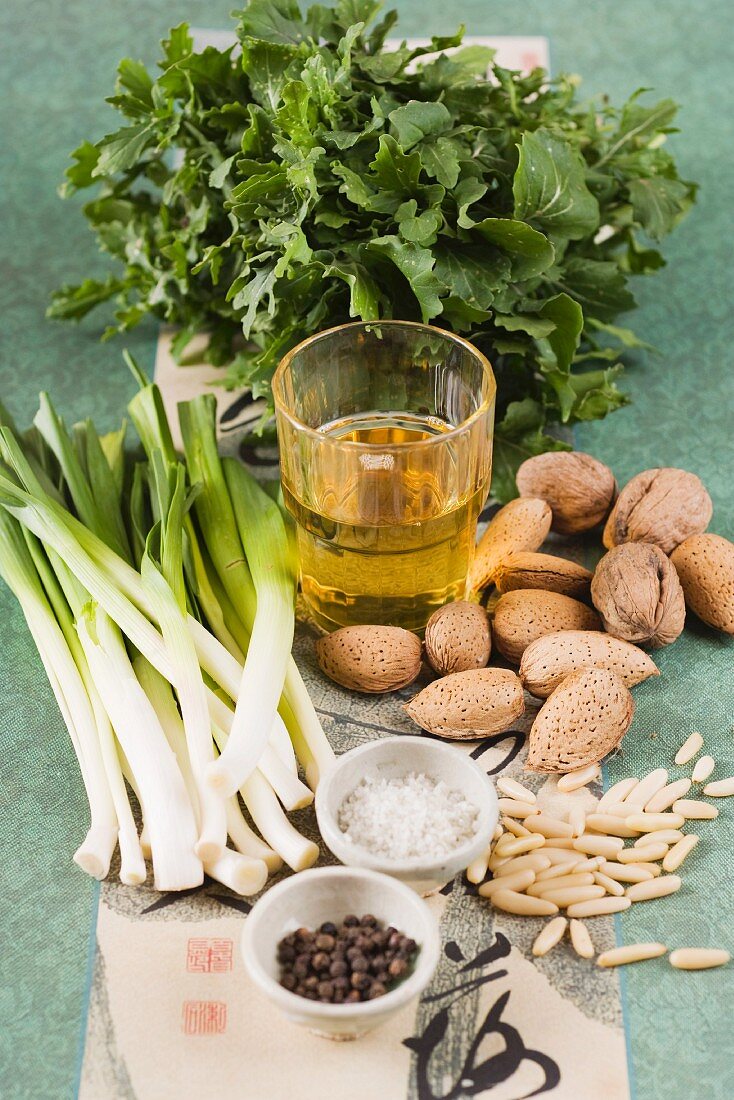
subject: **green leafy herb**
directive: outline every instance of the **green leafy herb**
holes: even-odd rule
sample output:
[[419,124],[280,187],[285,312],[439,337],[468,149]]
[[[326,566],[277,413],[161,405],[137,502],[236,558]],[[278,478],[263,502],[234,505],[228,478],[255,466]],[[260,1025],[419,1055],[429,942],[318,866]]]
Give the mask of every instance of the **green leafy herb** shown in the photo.
[[675,226],[695,199],[696,185],[681,180],[664,144],[677,108],[670,99],[646,106],[639,91],[621,108],[578,101],[575,80],[537,70],[525,75],[495,66],[491,50],[469,48],[447,55],[437,52],[460,45],[463,31],[417,49],[383,49],[398,16],[392,11],[376,24],[376,0],[344,0],[302,12],[294,0],[253,0],[237,15],[239,48],[194,50],[186,25],[172,29],[156,76],[134,60],[121,61],[113,104],[125,121],[119,130],[76,150],[61,193],[97,186],[98,194],[84,209],[102,249],[120,262],[116,272],[59,289],[48,312],[55,317],[78,320],[106,300],[115,303],[115,331],[126,331],[150,314],[181,329],[174,348],[180,357],[195,333],[208,333],[210,361],[228,368],[228,382],[266,395],[276,362],[289,347],[316,330],[354,318],[396,317],[426,321],[464,333],[491,356],[499,384],[495,493],[512,494],[512,471],[526,456],[556,445],[544,426],[600,417],[626,402],[615,383],[617,355],[644,345],[614,320],[634,306],[631,276],[653,272],[665,263],[655,244]]

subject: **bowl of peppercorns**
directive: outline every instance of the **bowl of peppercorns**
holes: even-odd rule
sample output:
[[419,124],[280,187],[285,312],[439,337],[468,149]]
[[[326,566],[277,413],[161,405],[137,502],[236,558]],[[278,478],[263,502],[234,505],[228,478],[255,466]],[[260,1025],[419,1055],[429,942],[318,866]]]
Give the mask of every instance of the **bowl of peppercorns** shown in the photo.
[[250,977],[288,1019],[332,1039],[354,1039],[385,1022],[416,998],[428,984],[439,961],[440,944],[437,923],[427,904],[409,887],[385,874],[355,868],[332,867],[302,872],[275,885],[256,904],[246,919],[242,941],[243,958]]

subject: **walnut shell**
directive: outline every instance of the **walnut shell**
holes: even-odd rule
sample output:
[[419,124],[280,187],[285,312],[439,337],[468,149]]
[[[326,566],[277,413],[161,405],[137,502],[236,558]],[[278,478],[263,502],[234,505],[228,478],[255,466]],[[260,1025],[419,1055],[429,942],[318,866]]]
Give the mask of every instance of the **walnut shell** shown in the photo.
[[538,589],[557,592],[578,599],[586,601],[590,600],[590,584],[593,574],[587,569],[573,561],[548,554],[524,552],[515,552],[502,559],[495,575],[495,583],[498,591],[502,593],[519,589]]
[[430,616],[425,631],[425,652],[430,666],[441,676],[471,669],[484,668],[488,663],[491,651],[491,641],[489,619],[484,609],[477,604],[466,601],[455,601],[440,608]]
[[698,534],[690,537],[680,544],[672,554],[671,559],[678,574],[687,606],[704,622],[715,629],[734,635],[734,543],[716,534]]
[[431,683],[409,702],[404,708],[410,717],[426,731],[449,739],[470,740],[488,736],[508,729],[524,710],[524,699],[522,686],[516,674],[506,669],[486,668],[465,671],[448,675]]
[[519,589],[502,595],[496,605],[492,625],[493,640],[496,647],[510,663],[519,664],[526,648],[539,637],[561,630],[600,630],[601,622],[595,611],[579,601],[558,593],[529,589]]
[[545,635],[529,645],[523,654],[518,675],[527,691],[539,698],[547,698],[563,680],[573,672],[589,667],[610,669],[620,675],[626,686],[631,687],[650,677],[659,675],[659,670],[647,653],[632,644],[602,632],[567,630]]
[[631,724],[634,713],[634,701],[622,679],[616,672],[607,669],[585,668],[572,673],[555,689],[537,714],[529,735],[526,765],[529,769],[550,773],[574,771],[598,762],[618,745]]
[[513,551],[535,551],[541,546],[549,532],[552,518],[551,510],[545,501],[527,498],[517,498],[500,509],[491,519],[476,548],[469,574],[469,585],[474,590],[479,590],[492,583],[496,571],[502,559]]
[[656,468],[642,472],[631,479],[620,493],[604,529],[603,540],[605,547],[610,548],[628,542],[655,543],[668,555],[688,537],[705,531],[712,517],[713,507],[710,496],[696,474],[674,468]]
[[552,510],[552,530],[562,534],[573,534],[589,530],[604,521],[615,499],[617,488],[613,473],[608,467],[590,455],[582,452],[548,452],[528,459],[518,468],[516,480],[518,490],[522,497],[535,497],[545,500]]
[[409,631],[397,627],[378,625],[344,627],[316,641],[316,655],[322,671],[339,685],[354,691],[369,693],[382,693],[396,690],[409,684],[417,677],[421,669],[422,647],[420,639]]
[[685,618],[685,606],[683,593],[675,568],[660,547],[651,543],[631,542],[613,548],[602,558],[597,566],[591,586],[592,599],[608,633],[633,643],[658,647],[670,644],[679,636],[683,629]]

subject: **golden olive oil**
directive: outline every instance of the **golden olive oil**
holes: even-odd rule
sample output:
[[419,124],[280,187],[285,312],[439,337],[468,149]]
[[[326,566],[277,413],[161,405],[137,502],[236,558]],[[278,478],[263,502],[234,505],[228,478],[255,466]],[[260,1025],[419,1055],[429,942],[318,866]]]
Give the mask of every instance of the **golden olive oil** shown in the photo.
[[478,519],[488,485],[469,495],[462,495],[462,444],[447,437],[445,446],[421,446],[452,431],[452,426],[432,415],[370,412],[324,424],[318,431],[331,440],[356,444],[350,462],[342,461],[344,447],[323,447],[309,471],[309,502],[300,499],[296,487],[284,480],[284,501],[296,520],[302,591],[318,624],[328,630],[352,624],[387,623],[421,631],[431,613],[447,601],[463,598]]

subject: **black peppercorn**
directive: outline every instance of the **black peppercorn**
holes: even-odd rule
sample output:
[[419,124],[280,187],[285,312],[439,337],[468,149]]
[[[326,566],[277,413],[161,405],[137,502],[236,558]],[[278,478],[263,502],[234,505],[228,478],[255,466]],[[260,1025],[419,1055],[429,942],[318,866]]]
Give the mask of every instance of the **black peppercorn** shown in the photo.
[[324,951],[320,951],[312,956],[311,963],[313,969],[320,972],[329,968],[331,960],[329,955]]
[[383,995],[406,975],[417,950],[416,943],[393,926],[384,929],[371,913],[359,918],[350,914],[339,924],[324,921],[315,932],[303,927],[283,938],[277,946],[276,954],[280,969],[280,983],[282,987],[306,999],[338,1004],[372,1000]]

